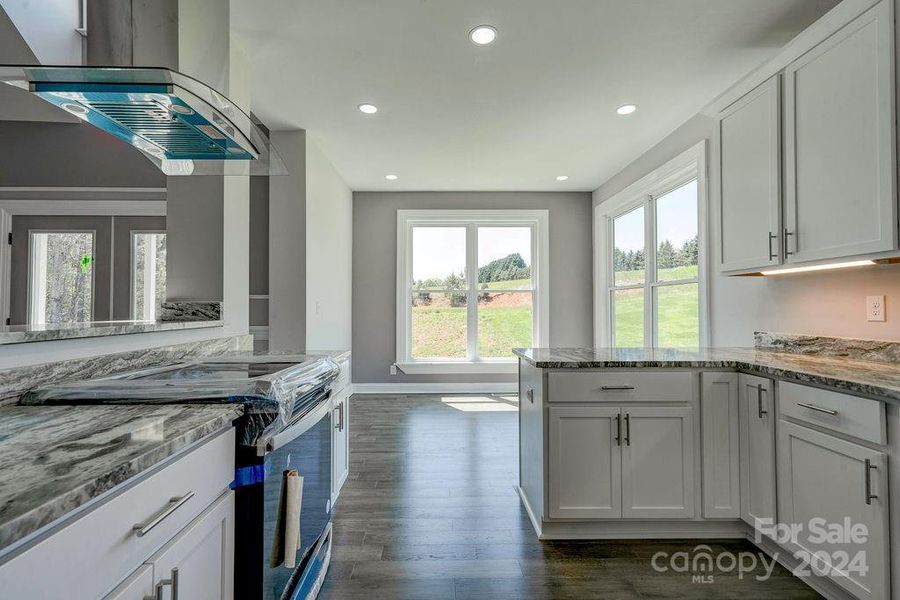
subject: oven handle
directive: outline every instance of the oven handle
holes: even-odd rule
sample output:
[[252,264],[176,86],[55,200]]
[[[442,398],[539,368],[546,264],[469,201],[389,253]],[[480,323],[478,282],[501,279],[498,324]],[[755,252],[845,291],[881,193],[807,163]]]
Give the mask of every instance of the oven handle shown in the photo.
[[330,399],[326,398],[314,409],[294,424],[271,437],[265,438],[260,440],[257,445],[257,456],[263,456],[269,452],[274,451],[300,436],[315,425],[323,418],[330,415],[331,411],[331,404]]

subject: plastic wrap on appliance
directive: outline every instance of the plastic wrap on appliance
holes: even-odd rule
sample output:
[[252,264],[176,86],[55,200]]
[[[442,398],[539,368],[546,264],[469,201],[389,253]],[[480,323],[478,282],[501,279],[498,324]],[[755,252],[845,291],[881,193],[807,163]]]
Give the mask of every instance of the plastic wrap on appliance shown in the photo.
[[[251,377],[216,377],[215,365],[235,364],[237,358],[236,354],[231,360],[221,361],[216,358],[132,371],[103,378],[50,385],[35,389],[25,394],[21,400],[22,404],[56,405],[125,404],[236,403],[244,405],[241,445],[252,445],[260,438],[272,435],[287,426],[297,406],[305,400],[320,394],[336,380],[339,374],[339,365],[327,356],[312,357],[304,356],[305,361],[268,374]],[[242,362],[253,364],[278,361],[266,361],[264,356],[245,355]],[[205,367],[209,369],[207,374],[203,373]]]

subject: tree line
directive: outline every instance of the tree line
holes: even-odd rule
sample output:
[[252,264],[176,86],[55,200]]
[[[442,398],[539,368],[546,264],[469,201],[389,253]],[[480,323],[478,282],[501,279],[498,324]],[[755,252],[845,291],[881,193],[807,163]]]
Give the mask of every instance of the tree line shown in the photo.
[[[668,239],[659,244],[656,256],[657,268],[662,269],[694,265],[698,264],[698,235],[686,241],[681,247],[676,249]],[[613,259],[615,271],[628,271],[643,270],[646,263],[644,249],[624,251],[615,246]]]

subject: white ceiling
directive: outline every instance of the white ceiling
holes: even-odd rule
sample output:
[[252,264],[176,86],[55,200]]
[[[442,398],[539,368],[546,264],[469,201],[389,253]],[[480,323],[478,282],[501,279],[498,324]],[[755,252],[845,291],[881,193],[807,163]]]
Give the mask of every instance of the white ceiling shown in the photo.
[[[269,0],[261,2],[233,2],[232,25],[249,52],[252,65],[253,111],[272,129],[306,128],[317,141],[353,190],[593,190],[677,127],[740,78],[773,55],[785,43],[838,2],[834,0]],[[478,24],[492,24],[500,32],[493,45],[481,47],[469,42],[467,32]],[[629,117],[616,116],[615,109],[624,103],[636,103],[640,109]],[[362,115],[356,107],[366,101],[379,106],[377,115]],[[385,181],[387,173],[397,173],[398,181]],[[562,184],[555,180],[557,174],[571,177]]]

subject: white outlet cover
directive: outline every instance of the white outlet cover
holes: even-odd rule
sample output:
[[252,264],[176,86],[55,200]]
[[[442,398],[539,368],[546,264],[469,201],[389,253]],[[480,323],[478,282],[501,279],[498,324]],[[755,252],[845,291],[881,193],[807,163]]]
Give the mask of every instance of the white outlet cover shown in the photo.
[[874,322],[883,322],[886,320],[885,307],[885,296],[867,296],[866,300],[867,314],[867,321]]

